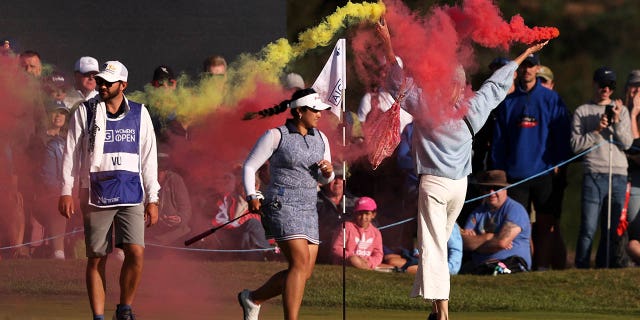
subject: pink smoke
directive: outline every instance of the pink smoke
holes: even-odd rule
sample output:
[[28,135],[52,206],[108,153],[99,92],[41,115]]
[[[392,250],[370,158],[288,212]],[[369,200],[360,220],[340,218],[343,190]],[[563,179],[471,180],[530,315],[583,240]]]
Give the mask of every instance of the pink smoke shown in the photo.
[[[420,120],[425,120],[432,125],[454,118],[461,118],[467,111],[466,104],[462,104],[459,108],[452,108],[456,90],[455,71],[460,65],[468,70],[475,65],[475,57],[472,43],[486,47],[508,49],[513,44],[518,42],[528,44],[557,37],[559,33],[556,28],[540,27],[528,28],[521,16],[514,16],[509,23],[504,20],[497,6],[490,0],[468,0],[463,2],[461,6],[436,6],[431,8],[428,15],[422,16],[410,11],[400,0],[385,1],[386,9],[385,18],[391,32],[394,52],[403,60],[405,72],[415,80],[416,85],[423,90],[423,112],[413,115]],[[384,55],[379,47],[365,45],[374,42],[374,31],[365,28],[355,33],[351,42],[355,55],[356,70],[360,79],[366,84],[382,84],[377,74],[367,67],[367,57]],[[467,100],[473,94],[467,85],[464,95]]]

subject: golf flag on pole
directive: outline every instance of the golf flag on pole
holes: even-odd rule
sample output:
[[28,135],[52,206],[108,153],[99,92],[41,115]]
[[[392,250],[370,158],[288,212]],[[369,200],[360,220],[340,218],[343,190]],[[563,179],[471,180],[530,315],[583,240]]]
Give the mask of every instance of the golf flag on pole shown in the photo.
[[320,74],[312,86],[312,87],[319,95],[324,102],[331,106],[331,111],[341,120],[342,107],[341,105],[344,98],[344,94],[346,89],[346,42],[343,38],[338,40],[334,49],[329,59],[323,68]]

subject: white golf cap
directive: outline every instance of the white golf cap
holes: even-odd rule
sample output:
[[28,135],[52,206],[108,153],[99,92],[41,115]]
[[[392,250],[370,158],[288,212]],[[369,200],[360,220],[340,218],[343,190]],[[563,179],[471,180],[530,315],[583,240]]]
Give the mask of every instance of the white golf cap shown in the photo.
[[321,111],[322,110],[326,110],[331,108],[331,106],[323,102],[318,93],[315,92],[299,98],[290,102],[288,107],[293,108],[303,107],[305,106],[312,109]]
[[75,71],[85,74],[83,73],[94,72],[99,72],[99,65],[98,61],[94,58],[89,56],[85,56],[80,58],[76,61],[74,68],[74,72]]
[[128,71],[126,67],[122,63],[118,61],[108,61],[104,63],[102,70],[94,77],[99,77],[103,79],[108,82],[115,82],[120,81],[127,82],[128,75]]

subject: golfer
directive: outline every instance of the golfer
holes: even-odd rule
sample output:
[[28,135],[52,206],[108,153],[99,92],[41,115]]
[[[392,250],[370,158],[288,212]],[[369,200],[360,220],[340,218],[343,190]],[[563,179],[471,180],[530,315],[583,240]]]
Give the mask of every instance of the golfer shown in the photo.
[[[268,130],[257,142],[244,164],[244,185],[250,212],[263,212],[263,223],[268,237],[274,237],[288,262],[288,268],[275,274],[257,290],[251,291],[246,289],[238,294],[238,300],[243,309],[245,320],[257,320],[261,303],[280,294],[283,300],[284,318],[292,320],[298,318],[306,281],[311,276],[315,263],[319,245],[318,216],[316,207],[318,183],[323,184],[329,183],[334,177],[328,140],[325,135],[316,129],[322,111],[331,108],[323,102],[315,91],[309,88],[296,91],[290,100],[285,100],[267,112],[259,112],[266,115],[277,114],[289,109],[293,119],[287,119],[284,125]],[[259,200],[254,181],[256,172],[268,159],[270,166],[270,180],[265,191],[263,203]]]

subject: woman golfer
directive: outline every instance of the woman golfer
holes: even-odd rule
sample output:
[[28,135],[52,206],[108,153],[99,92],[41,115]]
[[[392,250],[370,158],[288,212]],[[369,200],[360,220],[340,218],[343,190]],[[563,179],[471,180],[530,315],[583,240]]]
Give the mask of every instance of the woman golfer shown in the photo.
[[[293,118],[287,119],[284,125],[268,130],[257,142],[244,164],[244,185],[250,212],[263,212],[263,222],[267,235],[275,238],[288,262],[288,268],[275,274],[259,288],[253,291],[245,289],[237,295],[243,310],[245,320],[257,320],[261,304],[265,301],[281,294],[285,319],[297,319],[303,297],[306,280],[311,276],[315,263],[319,242],[317,208],[317,183],[325,184],[333,180],[334,176],[331,160],[329,144],[325,135],[316,128],[322,111],[331,108],[323,102],[315,91],[309,88],[296,91],[290,100],[286,100],[266,112],[259,112],[264,116],[281,113],[288,108]],[[258,197],[254,181],[256,172],[268,159],[270,166],[270,178],[262,203]]]

